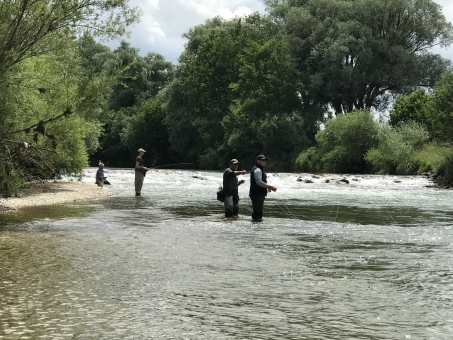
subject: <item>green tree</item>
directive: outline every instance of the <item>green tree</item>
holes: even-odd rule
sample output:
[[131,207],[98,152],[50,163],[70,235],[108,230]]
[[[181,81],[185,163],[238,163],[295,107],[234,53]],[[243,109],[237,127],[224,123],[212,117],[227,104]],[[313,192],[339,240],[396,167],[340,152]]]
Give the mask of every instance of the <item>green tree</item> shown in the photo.
[[171,82],[175,66],[161,55],[156,53],[148,53],[144,58],[138,54],[139,50],[132,47],[128,42],[122,42],[119,47],[109,54],[102,56],[104,66],[110,74],[115,76],[117,82],[112,85],[112,90],[108,100],[108,107],[111,111],[104,114],[102,121],[104,129],[100,142],[100,150],[91,156],[93,162],[102,159],[107,165],[124,167],[131,166],[131,154],[129,148],[122,142],[121,135],[126,127],[128,119],[137,113],[136,108],[143,102],[151,98],[155,98],[159,92]]
[[369,150],[377,146],[378,141],[379,125],[368,110],[362,111],[354,111],[346,115],[339,115],[327,122],[324,129],[319,131],[316,136],[317,145],[303,153],[296,159],[296,168],[308,170],[307,165],[316,166],[311,171],[337,172],[342,173],[348,172],[353,173],[366,173],[368,168],[365,156]]
[[429,50],[436,45],[448,46],[452,42],[453,32],[452,25],[446,21],[440,6],[430,0],[409,1],[405,0],[355,0],[310,0],[304,1],[282,0],[280,1],[267,1],[271,13],[282,25],[288,37],[292,51],[299,60],[299,69],[304,83],[319,103],[333,107],[336,113],[350,112],[355,109],[374,108],[381,109],[388,104],[389,94],[401,94],[409,87],[420,85],[433,84],[449,64],[444,59],[429,54]]
[[13,189],[11,185],[19,185],[21,181],[35,177],[49,177],[59,172],[74,173],[81,170],[87,163],[87,149],[96,149],[96,137],[100,127],[95,117],[103,106],[104,98],[102,94],[108,87],[110,81],[105,81],[106,74],[102,72],[92,73],[81,67],[83,63],[74,36],[82,37],[89,32],[96,36],[113,37],[123,34],[127,26],[138,18],[138,11],[127,6],[127,1],[92,0],[44,1],[21,0],[0,2],[0,90],[2,94],[0,99],[0,191],[5,195],[11,195]]
[[424,90],[420,88],[420,90],[415,91],[408,95],[403,95],[398,97],[395,101],[392,110],[390,111],[389,124],[393,127],[395,127],[402,123],[412,121],[418,122],[427,125],[430,119],[429,116],[429,110],[433,97]]
[[288,45],[283,36],[276,36],[262,45],[251,41],[239,56],[240,64],[239,82],[229,85],[238,95],[238,99],[233,101],[230,113],[222,121],[229,146],[241,157],[253,160],[256,154],[263,153],[270,155],[280,169],[289,170],[293,161],[293,157],[310,144],[306,131],[308,128],[304,118],[314,113],[318,115],[314,121],[319,121],[322,112],[309,107],[307,98],[302,98],[302,85],[299,80],[296,62],[289,52]]
[[[147,165],[154,166],[168,164],[174,162],[171,158],[172,154],[170,147],[168,129],[165,123],[165,118],[166,114],[162,102],[157,99],[148,99],[135,108],[135,113],[128,119],[125,127],[121,135],[122,143],[126,145],[129,150],[129,154],[133,156],[140,147],[147,151],[147,158],[148,162],[153,162]],[[133,163],[133,159],[131,159],[131,164]]]
[[258,15],[253,15],[249,17],[228,21],[218,18],[211,19],[204,24],[191,29],[184,35],[188,40],[185,50],[180,57],[180,63],[174,80],[166,91],[167,119],[172,147],[188,161],[197,162],[202,158],[204,168],[222,168],[228,158],[229,150],[224,139],[224,132],[221,122],[224,117],[228,115],[233,100],[239,95],[231,90],[230,84],[238,82],[239,72],[239,59],[238,55],[249,40],[263,42],[276,31],[276,27],[268,20]]
[[432,122],[432,129],[433,137],[439,141],[453,143],[453,132],[452,128],[453,124],[453,72],[446,72],[441,79],[437,83],[433,95],[433,99],[431,103],[430,114],[430,118]]
[[379,141],[377,146],[367,152],[365,158],[373,167],[376,172],[392,174],[410,174],[417,171],[418,165],[414,159],[417,150],[419,150],[425,145],[429,138],[429,134],[424,125],[414,121],[409,121],[400,123],[397,127],[392,127],[384,123],[379,132]]

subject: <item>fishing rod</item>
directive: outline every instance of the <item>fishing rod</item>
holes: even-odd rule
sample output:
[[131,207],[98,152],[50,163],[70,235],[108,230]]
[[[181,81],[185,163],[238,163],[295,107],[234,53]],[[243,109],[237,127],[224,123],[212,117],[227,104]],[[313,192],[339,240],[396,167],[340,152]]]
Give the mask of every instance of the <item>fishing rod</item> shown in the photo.
[[173,164],[169,164],[157,166],[151,168],[149,169],[154,169],[164,167],[176,165],[189,165],[189,164],[193,165],[193,169],[194,167],[194,163],[177,163]]

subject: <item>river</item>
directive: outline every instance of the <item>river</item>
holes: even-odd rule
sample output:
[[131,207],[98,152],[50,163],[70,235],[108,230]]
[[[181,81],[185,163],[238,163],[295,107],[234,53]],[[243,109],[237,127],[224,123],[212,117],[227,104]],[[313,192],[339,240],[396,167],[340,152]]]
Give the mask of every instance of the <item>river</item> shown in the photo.
[[[240,189],[240,216],[236,219],[223,219],[223,204],[215,200],[216,191],[222,180],[222,173],[184,170],[151,170],[146,177],[141,197],[134,197],[133,170],[105,169],[111,184],[103,190],[115,190],[119,195],[104,200],[24,209],[14,213],[0,214],[0,339],[330,339],[453,339],[453,216],[452,191],[432,188],[424,177],[314,175],[281,173],[269,174],[268,182],[279,188],[266,199],[263,223],[251,222],[251,204],[248,196],[249,177]],[[89,167],[81,181],[92,183],[96,169]],[[349,184],[337,180],[347,178]]]

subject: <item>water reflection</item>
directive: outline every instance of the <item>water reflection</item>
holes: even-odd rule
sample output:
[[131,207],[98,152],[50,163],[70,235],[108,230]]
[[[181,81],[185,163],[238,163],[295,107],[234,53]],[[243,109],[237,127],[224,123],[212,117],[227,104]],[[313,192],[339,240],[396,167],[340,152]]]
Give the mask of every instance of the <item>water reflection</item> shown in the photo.
[[[244,190],[241,194],[241,217],[227,221],[222,217],[223,207],[214,197],[221,173],[202,173],[203,180],[185,176],[186,185],[197,194],[178,195],[181,173],[158,172],[144,185],[144,197],[132,197],[133,177],[118,170],[112,180],[120,195],[101,202],[89,202],[28,210],[20,214],[1,214],[0,252],[0,339],[346,339],[450,339],[453,295],[452,253],[453,235],[449,192],[430,191],[408,182],[403,191],[386,191],[376,184],[373,198],[366,197],[364,188],[325,187],[321,184],[303,189],[285,176],[277,177],[279,193],[266,201],[264,223],[250,223],[250,206]],[[294,190],[305,190],[302,198]]]

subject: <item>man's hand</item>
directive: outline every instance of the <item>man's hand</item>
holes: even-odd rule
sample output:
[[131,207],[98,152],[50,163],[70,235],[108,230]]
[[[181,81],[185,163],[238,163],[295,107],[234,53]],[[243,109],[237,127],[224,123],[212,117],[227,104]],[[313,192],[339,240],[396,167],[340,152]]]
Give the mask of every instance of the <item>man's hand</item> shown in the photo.
[[238,185],[241,184],[245,183],[245,180],[243,179],[239,181],[238,184]]
[[277,189],[277,187],[275,186],[269,185],[268,189],[275,192]]

